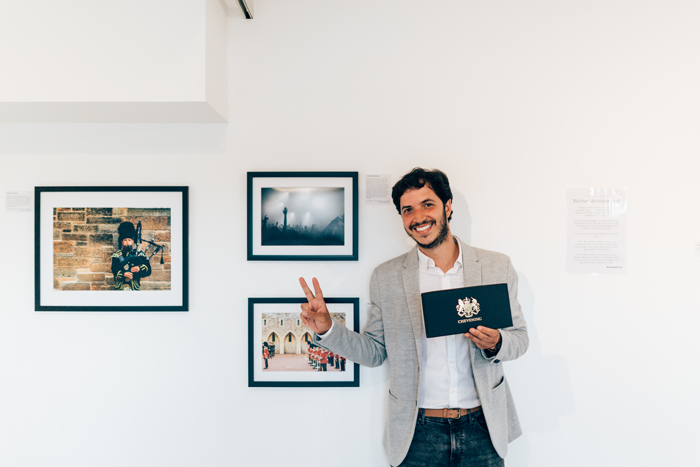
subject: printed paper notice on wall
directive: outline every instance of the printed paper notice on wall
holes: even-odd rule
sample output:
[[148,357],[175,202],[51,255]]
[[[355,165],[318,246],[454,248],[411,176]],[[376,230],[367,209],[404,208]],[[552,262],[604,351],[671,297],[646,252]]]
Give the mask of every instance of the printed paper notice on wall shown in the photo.
[[391,203],[390,188],[390,175],[366,175],[366,205],[385,205]]
[[32,212],[32,196],[31,192],[27,191],[18,191],[14,192],[6,192],[6,212]]
[[584,189],[567,189],[567,273],[576,274],[626,274],[627,244],[627,200],[626,189],[602,188],[588,188]]

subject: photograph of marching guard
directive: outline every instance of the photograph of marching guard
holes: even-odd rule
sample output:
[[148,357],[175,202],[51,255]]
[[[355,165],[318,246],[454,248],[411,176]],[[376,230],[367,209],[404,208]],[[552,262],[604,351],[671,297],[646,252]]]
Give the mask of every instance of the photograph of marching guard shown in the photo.
[[[249,387],[359,387],[359,365],[349,361],[344,357],[313,343],[313,331],[301,322],[298,310],[304,299],[298,298],[249,298]],[[338,323],[356,331],[359,329],[359,298],[327,298],[326,301],[331,315]]]
[[[346,359],[313,344],[313,330],[302,324],[298,313],[263,313],[261,317],[262,321],[262,328],[264,371],[345,371],[345,364],[341,370],[340,362]],[[345,325],[345,313],[333,313],[332,317],[338,322]]]
[[36,219],[35,232],[36,311],[187,311],[187,187],[35,187]]
[[358,172],[248,172],[248,260],[335,260],[357,261],[358,257]]

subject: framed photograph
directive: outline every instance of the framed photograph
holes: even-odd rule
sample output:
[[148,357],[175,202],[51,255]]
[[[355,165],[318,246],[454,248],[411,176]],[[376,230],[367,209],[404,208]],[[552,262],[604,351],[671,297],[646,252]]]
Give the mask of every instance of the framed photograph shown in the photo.
[[[300,305],[306,302],[306,298],[248,298],[248,325],[249,329],[248,346],[249,376],[248,387],[359,387],[359,365],[319,347],[313,343],[313,331],[302,323],[300,316]],[[324,298],[329,311],[336,321],[354,331],[359,333],[359,298]]]
[[35,311],[188,311],[188,187],[35,187]]
[[358,261],[358,172],[249,172],[247,182],[248,222],[247,260],[292,261],[316,260],[335,261]]

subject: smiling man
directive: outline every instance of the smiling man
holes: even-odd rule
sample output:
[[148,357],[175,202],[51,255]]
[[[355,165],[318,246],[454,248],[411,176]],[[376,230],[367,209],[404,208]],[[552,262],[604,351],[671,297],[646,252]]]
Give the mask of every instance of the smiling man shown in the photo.
[[[320,345],[357,363],[374,367],[388,359],[391,363],[385,443],[391,466],[457,466],[484,467],[503,466],[508,444],[520,435],[521,431],[510,390],[504,375],[502,362],[516,359],[526,351],[528,344],[527,329],[517,297],[517,275],[508,257],[502,254],[471,247],[452,235],[449,224],[452,214],[452,194],[447,176],[441,171],[415,168],[393,186],[392,197],[406,232],[416,243],[416,248],[377,267],[373,272],[370,283],[371,308],[366,328],[360,335],[332,322],[319,283],[313,278],[314,293],[301,277],[300,282],[309,303],[302,305],[301,319],[316,332],[314,339]],[[420,293],[439,290],[507,282],[514,326],[505,329],[473,328],[466,334],[426,339]]]

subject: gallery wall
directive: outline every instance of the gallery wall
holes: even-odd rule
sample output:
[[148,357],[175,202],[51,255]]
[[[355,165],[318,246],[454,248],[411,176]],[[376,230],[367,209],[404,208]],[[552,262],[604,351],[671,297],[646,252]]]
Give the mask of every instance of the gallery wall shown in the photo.
[[[0,211],[0,466],[73,466],[388,465],[382,444],[387,394],[387,366],[361,369],[361,388],[247,388],[247,297],[302,297],[297,277],[318,277],[326,296],[360,298],[363,325],[372,268],[412,247],[392,206],[365,205],[365,176],[388,173],[393,181],[415,166],[438,167],[450,176],[454,194],[452,231],[472,245],[509,254],[520,278],[519,296],[530,331],[530,349],[520,360],[504,364],[525,434],[509,446],[509,467],[691,465],[697,457],[693,444],[700,383],[697,375],[700,260],[694,247],[700,240],[698,164],[700,4],[690,1],[522,2],[257,0],[253,21],[233,12],[229,16],[229,124],[0,124],[0,192],[33,190],[33,186],[180,185],[190,186],[190,311],[185,313],[34,312],[34,214]],[[359,171],[359,262],[246,262],[246,175],[247,171]],[[566,189],[590,187],[626,188],[628,198],[627,275],[572,275],[566,273]]]
[[32,2],[0,1],[0,61],[4,65],[0,78],[0,123],[102,123],[227,122],[228,86],[225,71],[228,65],[226,43],[228,17],[226,4],[221,0],[125,0],[117,3],[68,0],[59,3],[48,0]]

